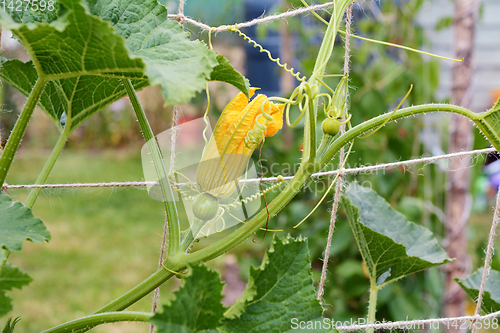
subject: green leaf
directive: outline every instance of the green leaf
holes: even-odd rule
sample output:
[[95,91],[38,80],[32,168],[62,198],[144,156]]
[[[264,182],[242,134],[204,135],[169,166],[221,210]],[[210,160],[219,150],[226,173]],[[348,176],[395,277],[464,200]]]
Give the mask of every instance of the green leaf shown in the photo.
[[447,16],[440,18],[435,25],[435,29],[436,31],[440,31],[444,29],[449,28],[452,26],[453,22],[453,17],[451,16]]
[[[485,284],[482,304],[481,307],[485,313],[491,313],[500,311],[500,272],[491,269]],[[482,280],[483,268],[481,268],[466,279],[455,279],[472,300],[477,300]]]
[[494,105],[490,110],[499,111],[500,111],[500,97],[499,97]]
[[3,27],[12,30],[13,34],[18,38],[26,49],[37,69],[39,75],[52,79],[56,79],[86,75],[113,76],[131,78],[144,78],[142,71],[144,64],[140,59],[130,57],[123,39],[114,33],[109,24],[89,14],[78,1],[70,0],[61,0],[57,2],[70,10],[48,24],[16,23],[5,11],[0,15],[0,19]]
[[205,44],[200,41],[190,41],[187,33],[183,31],[182,26],[175,20],[168,19],[166,8],[155,0],[144,0],[139,3],[135,0],[87,0],[92,13],[111,24],[117,33],[125,38],[126,47],[131,51],[133,56],[142,60],[144,64],[144,73],[149,79],[150,84],[155,85],[160,83],[166,104],[176,104],[180,102],[188,102],[199,91],[205,89],[205,82],[209,78],[213,68],[217,65],[216,54],[207,48]]
[[[39,104],[55,121],[58,126],[64,112],[73,129],[95,112],[126,94],[120,79],[133,79],[134,88],[138,89],[150,84],[161,84],[164,97],[167,104],[187,102],[199,91],[205,88],[205,83],[217,61],[215,53],[211,51],[200,41],[191,41],[176,20],[168,20],[166,9],[154,0],[145,0],[139,5],[134,1],[87,1],[94,16],[79,1],[61,0],[57,3],[62,6],[59,17],[50,20],[14,13],[0,12],[0,23],[5,29],[10,29],[26,48],[33,62],[23,64],[18,61],[4,63],[0,76],[27,95],[39,77],[50,81],[46,86]],[[33,23],[39,21],[50,22],[45,24]]]
[[8,290],[12,290],[14,288],[20,289],[24,286],[29,284],[33,279],[28,275],[17,268],[8,263],[7,262],[0,273],[0,291]]
[[446,263],[451,261],[428,229],[409,221],[400,213],[396,211],[380,196],[372,190],[361,186],[354,182],[350,184],[342,201],[348,216],[349,221],[361,253],[367,267],[370,278],[376,279],[378,285],[386,284],[421,270]]
[[203,266],[195,266],[191,268],[189,276],[185,278],[183,286],[175,293],[175,300],[163,309],[163,313],[157,313],[150,321],[156,325],[159,333],[174,332],[226,333],[235,332],[263,333],[286,332],[310,332],[312,327],[317,332],[332,332],[330,321],[321,317],[323,310],[317,299],[311,273],[307,242],[301,239],[296,240],[289,237],[283,240],[275,238],[272,249],[267,252],[260,269],[251,268],[250,280],[241,298],[223,315],[224,308],[221,304],[222,283],[218,274],[208,270]]
[[2,330],[2,332],[0,333],[13,333],[14,331],[15,326],[21,319],[21,317],[17,317],[13,319],[13,317],[11,317],[7,320],[6,324]]
[[[82,77],[47,82],[45,87],[42,93],[38,104],[54,121],[56,125],[62,130],[61,122],[61,118],[64,113],[70,121],[72,129],[76,128],[83,122],[95,113],[104,107],[121,98],[127,95],[119,79],[113,78],[90,76],[80,76]],[[0,69],[0,77],[26,96],[29,95],[38,78],[36,70],[32,62],[24,63],[18,60],[9,60],[3,59],[2,67]],[[133,80],[134,88],[140,89],[148,85],[147,80]],[[88,95],[87,91],[94,91]]]
[[209,270],[204,266],[194,266],[190,268],[190,274],[185,278],[182,287],[175,294],[175,299],[168,305],[163,307],[163,312],[155,314],[150,320],[157,327],[158,333],[177,332],[181,333],[198,332],[205,330],[215,329],[223,317],[224,308],[221,303],[222,297],[222,289],[223,285],[220,279],[220,275],[216,272]]
[[12,310],[12,299],[5,294],[4,292],[0,291],[0,317],[3,316]]
[[[32,280],[32,278],[15,267],[8,263],[6,263],[0,273],[0,316],[4,315],[8,312],[12,310],[12,305],[11,298],[6,295],[5,292],[13,289],[14,288],[20,289],[24,286],[29,284]],[[14,322],[12,328],[13,328],[16,322]]]
[[[12,251],[21,251],[21,246],[24,241],[28,240],[41,243],[50,240],[50,234],[46,229],[43,223],[40,219],[33,217],[31,210],[23,205],[19,202],[12,202],[11,198],[4,194],[0,194],[0,245],[2,249]],[[5,260],[5,256],[2,250],[0,253],[0,261]]]
[[214,67],[212,72],[210,76],[210,81],[218,81],[225,82],[231,84],[237,88],[249,98],[249,81],[233,68],[227,59],[221,55],[218,54],[217,57],[218,65]]
[[[314,332],[324,332],[329,331],[323,324],[322,314],[323,310],[319,302],[316,298],[316,292],[313,284],[307,241],[301,239],[295,240],[289,237],[283,240],[275,237],[272,248],[267,252],[260,268],[251,268],[249,281],[241,298],[226,313],[227,318],[218,330],[222,332],[247,332],[251,333],[300,332],[300,322],[305,332],[308,324],[313,326],[317,322]],[[293,327],[295,322],[298,327]]]

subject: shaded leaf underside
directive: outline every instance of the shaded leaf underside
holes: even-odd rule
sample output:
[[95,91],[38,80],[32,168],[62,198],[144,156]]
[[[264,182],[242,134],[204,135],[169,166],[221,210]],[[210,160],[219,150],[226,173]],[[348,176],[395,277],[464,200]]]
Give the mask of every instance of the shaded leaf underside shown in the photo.
[[25,64],[16,60],[4,62],[0,72],[0,76],[28,96],[40,74],[50,81],[45,88],[39,104],[58,124],[64,112],[73,129],[95,112],[126,94],[120,79],[132,79],[135,88],[139,89],[149,84],[160,84],[166,104],[173,104],[189,101],[198,91],[203,90],[213,68],[218,64],[215,53],[211,51],[200,41],[190,41],[180,25],[175,21],[167,19],[167,10],[154,0],[132,1],[88,1],[90,12],[76,0],[60,0],[60,17],[32,24],[44,20],[27,14],[20,18],[5,12],[0,13],[2,27],[11,30],[26,48],[33,61]]
[[401,214],[393,209],[385,200],[372,190],[361,186],[356,183],[351,183],[342,199],[352,229],[371,278],[377,279],[378,284],[391,282],[418,271],[446,263],[451,261],[428,229],[409,221]]

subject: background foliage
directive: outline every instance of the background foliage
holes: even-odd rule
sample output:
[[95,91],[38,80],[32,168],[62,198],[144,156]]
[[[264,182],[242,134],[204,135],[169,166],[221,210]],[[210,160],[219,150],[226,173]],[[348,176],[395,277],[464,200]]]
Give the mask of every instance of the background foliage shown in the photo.
[[[44,191],[43,203],[36,206],[34,213],[49,222],[48,229],[65,243],[54,241],[42,248],[34,244],[27,245],[28,256],[13,256],[12,261],[24,270],[37,273],[34,283],[20,293],[12,293],[20,301],[15,309],[37,319],[18,324],[21,331],[33,332],[93,311],[96,302],[101,304],[118,295],[146,275],[157,260],[159,236],[151,241],[151,229],[161,235],[163,207],[135,189],[121,190]],[[399,50],[354,41],[350,85],[364,89],[351,90],[351,107],[355,124],[394,108],[412,83],[416,86],[407,104],[415,104],[432,101],[438,82],[439,64],[435,61],[423,61],[419,56]],[[139,157],[134,151],[142,142],[130,110],[123,106],[118,111],[110,109],[93,116],[80,133],[76,132],[69,147],[57,165],[49,182],[73,182],[75,178],[83,182],[139,180],[142,176]],[[325,298],[328,308],[327,316],[344,320],[366,316],[368,279],[346,218],[341,212],[331,251],[330,273]],[[430,214],[425,204],[432,201],[442,211],[444,178],[437,165],[426,166],[423,178],[418,167],[408,172],[398,170],[356,176],[359,182],[368,182],[411,220],[432,228],[437,235],[442,235],[443,227],[437,214]],[[438,317],[441,299],[442,279],[439,269],[430,269],[397,282],[383,289],[379,296],[378,316],[391,320],[419,318]],[[360,160],[365,165],[419,156],[427,152],[419,139],[424,125],[422,118],[411,118],[391,124],[366,140],[358,140],[349,160],[349,167],[357,166]],[[314,207],[330,180],[320,179],[311,182],[312,191],[303,191],[272,223],[272,229],[280,228],[297,236],[301,234],[309,238],[314,279],[318,279],[329,220],[329,203],[325,202],[300,229],[290,229]],[[414,20],[423,1],[410,1],[405,9],[383,1],[382,13],[391,13],[382,21],[364,14],[355,16],[355,25],[360,35],[399,43],[418,48],[425,45],[425,36]],[[268,139],[261,159],[264,168],[271,168],[271,162],[281,164],[282,170],[273,168],[274,173],[287,175],[289,162],[300,159],[300,129],[284,129],[282,136]],[[273,238],[268,234],[261,244],[248,240],[236,250],[242,280],[248,280],[250,264],[258,266]],[[12,183],[33,183],[43,159],[27,149],[20,155],[7,182]],[[313,19],[289,19],[289,25],[301,45],[318,39],[318,33],[325,28]],[[317,47],[297,49],[303,73],[310,73]],[[159,130],[165,129],[170,120],[170,111],[160,106],[153,115]],[[340,73],[343,51],[339,47],[327,72]],[[478,232],[472,236],[480,259],[485,234]],[[204,102],[202,93],[195,100],[191,113],[198,116]],[[111,152],[98,153],[87,149],[109,147],[120,148]],[[134,307],[148,312],[150,305],[147,298]],[[213,263],[223,270],[231,265],[221,258]],[[162,287],[165,299],[171,297],[172,284]],[[104,277],[105,284],[96,286],[96,273]],[[59,304],[61,308],[48,309],[42,305],[46,303]],[[55,282],[50,272],[55,270],[68,272],[58,275]],[[124,328],[117,326],[120,332],[135,331],[136,327]],[[25,194],[20,191],[13,193],[21,202]],[[476,216],[479,224],[492,219]],[[335,79],[328,79],[329,86],[335,86]],[[42,144],[34,140],[25,146]],[[498,255],[494,265],[500,266]],[[122,244],[129,244],[124,252]],[[269,201],[275,193],[268,196]]]

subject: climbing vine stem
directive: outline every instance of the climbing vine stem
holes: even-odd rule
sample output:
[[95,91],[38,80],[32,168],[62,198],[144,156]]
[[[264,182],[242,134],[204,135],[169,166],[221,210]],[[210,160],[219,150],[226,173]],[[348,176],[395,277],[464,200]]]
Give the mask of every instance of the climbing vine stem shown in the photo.
[[[36,181],[35,184],[45,184],[45,183],[66,143],[71,132],[71,121],[68,121],[65,126],[59,137],[57,142],[52,151],[51,154],[45,164]],[[39,195],[41,188],[35,188],[31,189],[25,202],[25,206],[29,208],[33,207]]]
[[130,79],[122,80],[125,87],[139,123],[142,132],[147,144],[158,179],[163,197],[166,211],[168,226],[168,255],[173,255],[178,252],[180,245],[180,227],[178,215],[174,197],[166,169],[163,160],[160,149],[147,119],[144,111],[138,99]]
[[90,327],[94,327],[98,325],[102,324],[126,321],[147,322],[151,318],[152,314],[148,313],[138,312],[124,311],[122,312],[113,312],[97,314],[92,315],[84,317],[71,321],[65,323],[52,328],[42,332],[43,333],[70,333]]
[[0,184],[4,183],[14,157],[23,137],[36,105],[45,86],[46,82],[44,79],[39,78],[35,84],[19,117],[11,133],[0,158]]

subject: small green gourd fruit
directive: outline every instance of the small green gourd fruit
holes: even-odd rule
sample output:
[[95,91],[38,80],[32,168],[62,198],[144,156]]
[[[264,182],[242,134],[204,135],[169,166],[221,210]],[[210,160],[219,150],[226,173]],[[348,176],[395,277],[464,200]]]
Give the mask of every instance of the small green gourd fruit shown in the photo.
[[208,221],[213,219],[218,214],[219,208],[219,203],[217,198],[208,193],[202,193],[196,197],[193,203],[193,212],[195,217],[203,221]]
[[335,119],[331,118],[327,118],[323,121],[322,126],[323,133],[329,135],[334,136],[339,132],[340,128],[340,122]]

